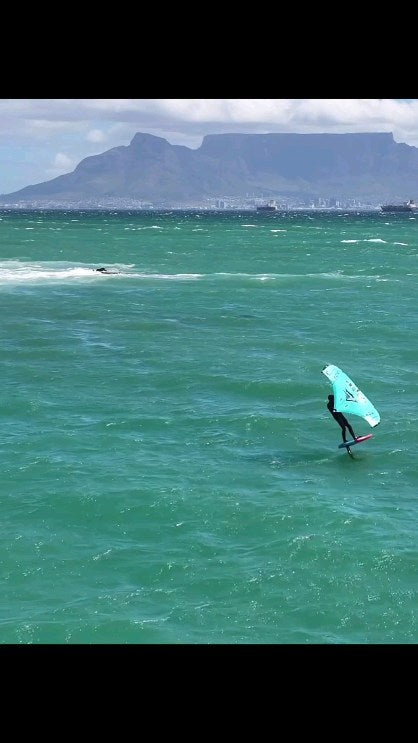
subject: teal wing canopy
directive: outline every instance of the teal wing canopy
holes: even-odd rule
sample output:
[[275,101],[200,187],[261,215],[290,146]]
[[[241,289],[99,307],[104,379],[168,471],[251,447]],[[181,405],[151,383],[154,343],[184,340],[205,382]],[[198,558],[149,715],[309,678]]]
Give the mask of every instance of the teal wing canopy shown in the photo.
[[380,416],[377,410],[363,393],[345,373],[335,365],[327,365],[321,372],[332,382],[334,397],[334,407],[337,411],[356,415],[361,417],[367,421],[372,428],[380,423]]

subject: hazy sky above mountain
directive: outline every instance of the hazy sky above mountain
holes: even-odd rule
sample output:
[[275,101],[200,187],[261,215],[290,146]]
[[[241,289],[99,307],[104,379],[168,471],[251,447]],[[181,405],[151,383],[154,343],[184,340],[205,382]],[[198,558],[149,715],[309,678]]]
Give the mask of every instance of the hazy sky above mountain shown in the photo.
[[407,99],[1,99],[0,107],[0,193],[7,193],[71,172],[83,158],[103,152],[113,147],[129,144],[136,132],[144,132],[165,138],[171,144],[181,144],[195,149],[199,147],[205,134],[232,132],[251,133],[287,132],[306,133],[392,132],[396,141],[418,146],[418,101]]

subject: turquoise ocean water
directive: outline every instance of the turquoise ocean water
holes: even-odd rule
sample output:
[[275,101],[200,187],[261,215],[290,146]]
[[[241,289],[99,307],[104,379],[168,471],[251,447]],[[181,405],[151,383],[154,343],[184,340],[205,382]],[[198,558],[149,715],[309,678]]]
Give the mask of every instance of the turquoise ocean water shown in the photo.
[[[0,643],[5,644],[273,644],[416,643],[417,639],[418,390],[416,333],[417,329],[418,221],[409,215],[322,213],[199,213],[0,212],[1,481],[1,562]],[[342,368],[374,403],[382,418],[370,441],[353,448],[353,460],[340,448],[341,432],[325,407],[331,387],[321,370],[329,362]],[[357,435],[372,432],[365,420],[350,418]],[[120,273],[103,276],[93,270],[101,265]]]

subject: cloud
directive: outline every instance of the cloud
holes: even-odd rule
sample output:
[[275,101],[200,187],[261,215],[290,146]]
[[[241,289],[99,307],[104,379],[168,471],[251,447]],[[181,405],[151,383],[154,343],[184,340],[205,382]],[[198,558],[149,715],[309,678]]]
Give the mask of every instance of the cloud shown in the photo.
[[86,137],[87,141],[95,143],[99,143],[104,142],[107,140],[107,136],[102,130],[98,129],[93,129],[88,132]]
[[54,168],[63,170],[66,169],[68,170],[72,165],[72,160],[65,154],[61,153],[57,153],[54,159]]
[[40,182],[71,172],[75,167],[77,163],[72,160],[69,156],[63,153],[58,153],[53,157],[53,165],[45,168],[44,177],[37,182]]
[[0,103],[0,135],[4,136],[12,131],[15,137],[61,135],[79,135],[86,142],[98,144],[112,138],[110,128],[121,125],[129,129],[129,140],[138,131],[177,132],[180,138],[203,136],[210,132],[308,132],[393,131],[397,141],[416,142],[418,137],[418,101],[390,99],[44,99],[18,100],[2,99]]

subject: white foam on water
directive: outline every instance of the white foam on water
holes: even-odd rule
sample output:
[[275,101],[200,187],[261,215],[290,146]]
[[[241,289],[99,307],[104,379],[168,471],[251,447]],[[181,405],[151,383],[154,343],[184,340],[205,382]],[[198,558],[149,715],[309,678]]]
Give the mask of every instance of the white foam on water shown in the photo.
[[126,270],[132,268],[134,264],[114,264],[106,268],[112,273],[106,274],[97,271],[94,267],[80,266],[76,266],[63,262],[27,262],[11,260],[0,262],[0,284],[23,283],[30,283],[50,281],[63,281],[85,279],[94,279],[101,280],[105,278],[127,275]]
[[339,272],[308,273],[304,274],[288,273],[262,273],[258,274],[221,272],[207,274],[199,273],[156,273],[135,270],[135,264],[112,264],[106,266],[108,273],[98,272],[96,267],[81,265],[75,266],[65,262],[35,262],[14,260],[0,262],[0,284],[33,283],[79,281],[85,280],[99,282],[114,279],[138,279],[150,281],[194,281],[203,279],[212,280],[216,279],[245,280],[264,282],[306,278],[345,281],[354,280],[367,280],[388,281],[388,279],[379,275],[350,275]]

